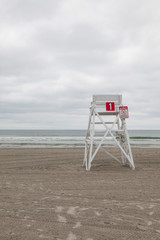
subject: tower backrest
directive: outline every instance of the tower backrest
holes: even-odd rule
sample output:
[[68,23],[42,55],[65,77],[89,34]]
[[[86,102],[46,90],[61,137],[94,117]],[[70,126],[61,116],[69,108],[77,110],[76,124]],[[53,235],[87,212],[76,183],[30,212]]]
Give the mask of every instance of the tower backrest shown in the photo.
[[120,95],[93,95],[93,100],[92,104],[93,103],[95,107],[99,109],[99,111],[105,111],[107,101],[108,102],[114,102],[115,108],[115,110],[107,114],[111,114],[113,112],[119,112],[119,106],[123,105],[122,104],[122,95],[118,94]]
[[93,102],[97,103],[101,103],[102,104],[106,102],[115,102],[116,105],[121,105],[122,103],[122,95],[118,94],[120,95],[93,95]]

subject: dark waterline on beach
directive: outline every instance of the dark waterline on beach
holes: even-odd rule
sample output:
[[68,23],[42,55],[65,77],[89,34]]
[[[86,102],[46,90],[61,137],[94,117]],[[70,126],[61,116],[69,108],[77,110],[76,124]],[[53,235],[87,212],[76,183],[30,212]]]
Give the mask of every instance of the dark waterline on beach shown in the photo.
[[[23,147],[30,148],[28,147],[37,148],[41,148],[45,147],[49,148],[64,147],[84,147],[85,138],[86,132],[86,130],[0,130],[0,147],[3,148],[25,148]],[[130,138],[130,142],[132,146],[141,147],[160,147],[160,130],[128,130]],[[108,146],[112,146],[114,141],[110,140],[108,142]]]
[[[41,137],[64,137],[71,137],[73,136],[82,137],[86,135],[86,130],[49,130],[37,129],[29,130],[23,129],[17,130],[9,129],[0,129],[0,137]],[[128,130],[129,136],[132,138],[144,139],[145,138],[151,139],[152,138],[160,138],[160,130]]]

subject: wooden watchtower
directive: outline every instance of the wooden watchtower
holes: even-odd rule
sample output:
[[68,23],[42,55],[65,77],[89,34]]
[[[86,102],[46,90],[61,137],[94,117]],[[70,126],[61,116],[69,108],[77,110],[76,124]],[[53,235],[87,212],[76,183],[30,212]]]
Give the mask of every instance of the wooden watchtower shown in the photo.
[[[111,157],[123,165],[129,165],[133,170],[135,167],[132,155],[129,139],[128,133],[127,131],[125,118],[129,117],[128,116],[128,106],[123,106],[122,101],[122,95],[93,95],[93,99],[91,103],[90,110],[89,120],[87,132],[85,140],[84,166],[86,167],[86,170],[90,170],[91,164],[100,148]],[[119,159],[107,151],[107,145],[111,138],[117,146],[121,151],[121,159]],[[100,129],[100,125],[103,129],[103,133]]]

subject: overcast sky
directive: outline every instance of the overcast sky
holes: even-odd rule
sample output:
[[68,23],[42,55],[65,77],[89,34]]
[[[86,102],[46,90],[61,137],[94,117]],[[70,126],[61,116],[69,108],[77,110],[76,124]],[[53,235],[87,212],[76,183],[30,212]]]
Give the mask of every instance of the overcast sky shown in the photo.
[[128,129],[160,129],[160,0],[154,0],[44,0],[0,0],[0,128],[27,129],[33,128],[44,129],[87,129],[90,102],[93,94],[123,94],[123,105],[128,105],[130,117],[127,121]]

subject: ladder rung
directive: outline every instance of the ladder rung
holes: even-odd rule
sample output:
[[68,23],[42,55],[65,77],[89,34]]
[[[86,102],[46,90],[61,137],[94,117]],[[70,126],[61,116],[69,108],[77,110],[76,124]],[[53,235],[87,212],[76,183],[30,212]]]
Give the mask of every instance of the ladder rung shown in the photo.
[[[113,124],[114,122],[103,122],[106,124]],[[104,124],[101,122],[96,122],[94,124]],[[117,122],[115,122],[115,124],[117,124]],[[91,124],[93,124],[93,123],[92,121]]]

